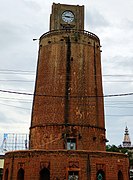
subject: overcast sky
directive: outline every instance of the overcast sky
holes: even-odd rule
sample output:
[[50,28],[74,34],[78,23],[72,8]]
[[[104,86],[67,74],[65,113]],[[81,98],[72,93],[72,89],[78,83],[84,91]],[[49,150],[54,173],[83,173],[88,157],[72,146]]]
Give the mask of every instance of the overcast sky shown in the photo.
[[[9,92],[0,92],[0,134],[7,133],[28,133],[31,119],[32,97],[31,95],[21,95],[10,93],[10,91],[20,92],[33,93],[38,51],[38,41],[32,41],[33,37],[38,39],[45,32],[49,31],[49,18],[53,1],[49,0],[48,1],[44,0],[1,0],[0,11],[0,90],[4,90]],[[114,144],[118,145],[122,143],[124,134],[125,127],[127,124],[129,131],[131,140],[133,144],[133,95],[127,95],[133,92],[133,0],[94,0],[96,1],[88,0],[58,0],[53,2],[58,3],[80,5],[85,5],[85,30],[95,33],[100,39],[102,47],[102,52],[101,56],[103,77],[103,81],[104,95],[126,94],[125,96],[111,97],[105,97],[105,112],[106,134],[110,144]]]

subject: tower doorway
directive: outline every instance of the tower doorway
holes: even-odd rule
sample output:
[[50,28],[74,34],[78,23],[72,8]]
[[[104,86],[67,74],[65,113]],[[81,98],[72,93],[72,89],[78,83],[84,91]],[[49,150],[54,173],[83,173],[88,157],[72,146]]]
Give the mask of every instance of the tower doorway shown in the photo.
[[17,180],[24,180],[24,170],[21,168],[20,168],[17,175]]
[[45,180],[43,179],[47,180],[50,180],[50,172],[47,168],[43,168],[40,172],[40,179],[38,180]]
[[123,180],[123,175],[121,171],[119,169],[118,176],[118,180]]

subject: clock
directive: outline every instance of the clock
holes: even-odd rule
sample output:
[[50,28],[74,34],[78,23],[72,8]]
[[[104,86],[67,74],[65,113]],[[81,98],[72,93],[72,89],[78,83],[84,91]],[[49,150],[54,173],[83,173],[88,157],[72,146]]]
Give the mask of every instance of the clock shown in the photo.
[[65,11],[62,13],[62,20],[67,23],[70,23],[74,21],[74,15],[72,11],[67,11],[69,10]]
[[74,5],[67,5],[58,3],[58,4],[53,3],[52,10],[52,12],[50,16],[50,32],[51,30],[68,29],[75,29],[84,30],[84,6]]

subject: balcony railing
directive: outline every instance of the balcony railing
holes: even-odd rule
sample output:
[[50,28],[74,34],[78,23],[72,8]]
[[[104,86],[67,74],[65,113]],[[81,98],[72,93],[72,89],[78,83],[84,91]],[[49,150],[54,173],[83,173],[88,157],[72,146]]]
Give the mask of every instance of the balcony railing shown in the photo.
[[46,36],[55,35],[67,33],[71,34],[72,33],[82,34],[86,35],[95,40],[99,42],[100,44],[100,39],[98,38],[99,37],[94,34],[94,33],[84,30],[70,29],[61,29],[59,30],[55,30],[49,31],[43,34],[40,38],[40,40]]

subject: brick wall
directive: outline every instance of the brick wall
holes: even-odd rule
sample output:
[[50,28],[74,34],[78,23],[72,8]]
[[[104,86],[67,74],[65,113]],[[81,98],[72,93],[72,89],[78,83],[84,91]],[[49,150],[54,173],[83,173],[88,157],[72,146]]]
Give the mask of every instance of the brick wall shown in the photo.
[[45,168],[49,169],[50,173],[50,179],[53,180],[62,180],[67,179],[68,173],[70,171],[78,171],[80,180],[95,180],[98,170],[102,170],[104,171],[106,180],[117,180],[118,178],[118,174],[119,170],[121,171],[125,180],[128,180],[128,170],[129,166],[127,157],[125,155],[118,153],[95,152],[83,151],[46,151],[33,150],[29,151],[23,151],[8,153],[6,155],[5,160],[4,175],[7,168],[9,169],[9,177],[12,177],[12,179],[16,179],[17,177],[17,173],[20,168],[24,168],[24,178],[27,180],[35,180],[39,179],[39,174],[41,170],[41,169]]

